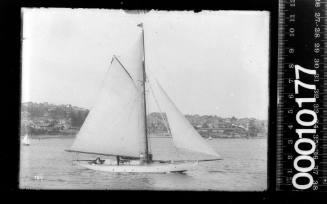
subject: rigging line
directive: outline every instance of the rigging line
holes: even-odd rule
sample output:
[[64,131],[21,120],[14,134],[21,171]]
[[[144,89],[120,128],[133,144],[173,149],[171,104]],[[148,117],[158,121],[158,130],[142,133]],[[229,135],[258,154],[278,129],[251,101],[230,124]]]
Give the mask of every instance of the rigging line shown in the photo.
[[[118,56],[113,55],[112,59],[110,63],[111,66],[115,58],[119,64],[120,64],[123,69],[128,75],[137,91],[138,93],[139,91],[139,90],[135,82],[129,73],[119,60],[117,57]],[[110,74],[109,72],[112,68],[110,65],[108,69],[106,69],[105,76],[102,80],[100,84],[100,89],[99,87],[97,95],[100,95],[102,90],[104,89],[106,80],[107,79],[107,75]],[[91,107],[89,112],[91,112],[91,110],[95,107],[97,103],[96,103],[92,106],[94,107]],[[129,102],[126,106],[130,104]]]
[[[151,140],[150,138],[148,129],[147,130],[148,146],[148,150],[151,154],[152,152],[152,147]],[[146,101],[149,101],[149,94],[147,94],[148,90],[145,90],[145,93]],[[146,113],[147,111],[146,116],[149,114],[150,114],[149,108],[147,108],[146,111]],[[146,122],[147,127],[145,128],[148,128],[148,122],[147,124]],[[148,118],[149,117],[146,117],[146,121]],[[146,82],[148,85],[147,79]]]
[[[105,71],[104,77],[102,79],[100,83],[100,85],[98,89],[96,90],[97,92],[95,94],[96,96],[99,96],[104,88],[105,87],[105,83],[110,70],[111,70],[111,66],[114,59],[114,57],[112,57],[110,64],[110,65]],[[89,113],[93,110],[97,103],[96,101],[90,108],[89,111]],[[99,97],[95,97],[97,98]]]
[[137,85],[135,81],[125,67],[120,61],[117,56],[113,55],[113,58],[115,58],[119,64],[120,64],[123,69],[127,74],[132,81],[136,89],[139,90]]
[[172,136],[169,126],[168,121],[166,121],[166,119],[164,117],[158,101],[156,97],[155,96],[154,92],[150,83],[148,83],[148,84],[150,88],[150,90],[155,101],[157,106],[158,106],[159,112],[160,110],[160,115],[162,119],[164,122],[165,127],[167,128],[168,133],[172,138]]
[[108,154],[94,152],[80,151],[67,149],[64,151],[69,152],[73,152],[87,154],[103,155],[104,156],[119,156],[132,158],[139,159],[139,157],[131,156],[124,155]]
[[[143,114],[140,110],[138,113],[138,118],[142,118],[142,119],[139,119],[138,122],[138,123],[139,128],[141,124],[142,124],[144,113]],[[137,104],[138,103],[142,101],[142,97],[136,97]],[[148,147],[150,154],[151,152],[151,144],[152,143],[148,142]]]
[[[173,140],[173,137],[170,130],[168,120],[167,122],[163,116],[162,111],[160,107],[159,103],[155,95],[149,80],[148,83],[148,84],[150,88],[150,90],[158,108],[160,112],[160,116],[161,116],[168,131],[168,133],[171,137]],[[173,147],[175,151],[175,153],[179,158],[184,159],[185,157],[181,153],[177,147],[173,144]]]

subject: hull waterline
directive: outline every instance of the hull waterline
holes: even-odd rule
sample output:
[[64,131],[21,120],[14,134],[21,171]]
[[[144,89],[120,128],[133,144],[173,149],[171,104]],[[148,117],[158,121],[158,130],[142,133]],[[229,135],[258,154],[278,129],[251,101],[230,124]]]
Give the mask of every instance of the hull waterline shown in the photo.
[[91,164],[87,162],[77,162],[77,165],[86,168],[99,171],[110,172],[115,173],[113,172],[124,173],[163,173],[180,172],[184,172],[190,170],[191,170],[199,163],[195,162],[175,163],[158,163],[139,165],[118,165],[96,164]]

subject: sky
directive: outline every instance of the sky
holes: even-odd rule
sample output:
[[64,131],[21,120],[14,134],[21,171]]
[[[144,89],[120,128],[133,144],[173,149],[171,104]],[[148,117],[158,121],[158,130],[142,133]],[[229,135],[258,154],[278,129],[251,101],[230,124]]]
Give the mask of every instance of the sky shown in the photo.
[[144,23],[145,37],[146,68],[153,73],[167,93],[183,114],[216,115],[223,117],[253,117],[259,119],[267,119],[269,98],[268,90],[269,38],[269,11],[204,11],[197,13],[190,11],[151,11],[144,14],[127,13],[122,10],[90,9],[36,8],[24,8],[22,12],[23,22],[22,65],[22,102],[47,102],[55,104],[69,104],[90,109],[96,101],[96,95],[105,73],[109,67],[112,56],[127,52],[140,36],[140,28],[136,26],[140,21]]

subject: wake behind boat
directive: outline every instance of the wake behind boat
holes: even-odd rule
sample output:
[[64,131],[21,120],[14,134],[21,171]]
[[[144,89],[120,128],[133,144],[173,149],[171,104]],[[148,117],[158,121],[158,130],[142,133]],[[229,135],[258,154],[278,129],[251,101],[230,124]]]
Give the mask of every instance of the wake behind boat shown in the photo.
[[[220,157],[206,142],[193,127],[179,110],[160,85],[158,81],[154,83],[150,80],[145,68],[145,60],[144,33],[143,24],[138,24],[142,29],[142,33],[140,38],[137,42],[136,48],[131,52],[131,56],[126,56],[118,57],[113,55],[110,67],[106,74],[97,102],[90,111],[71,148],[66,151],[73,152],[117,157],[116,160],[102,160],[99,158],[93,161],[76,161],[78,165],[90,169],[109,172],[141,172],[152,173],[183,172],[192,169],[197,165],[199,161],[208,161],[221,159]],[[172,140],[174,152],[182,155],[179,159],[166,158],[161,158],[159,154],[152,154],[150,147],[150,142],[147,130],[147,99],[150,91],[156,102],[157,107],[161,112],[161,116]],[[184,152],[193,152],[194,154]]]

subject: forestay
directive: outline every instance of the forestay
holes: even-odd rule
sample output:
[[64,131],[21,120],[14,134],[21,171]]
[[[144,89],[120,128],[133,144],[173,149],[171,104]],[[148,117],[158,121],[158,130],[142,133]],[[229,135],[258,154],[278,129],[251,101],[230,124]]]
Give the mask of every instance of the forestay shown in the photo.
[[163,89],[160,84],[156,80],[156,90],[158,90],[160,99],[159,101],[160,107],[166,113],[169,126],[174,145],[181,150],[178,151],[183,155],[183,159],[194,160],[202,160],[219,159],[220,155],[216,153],[213,149],[199,134],[179,110]]

